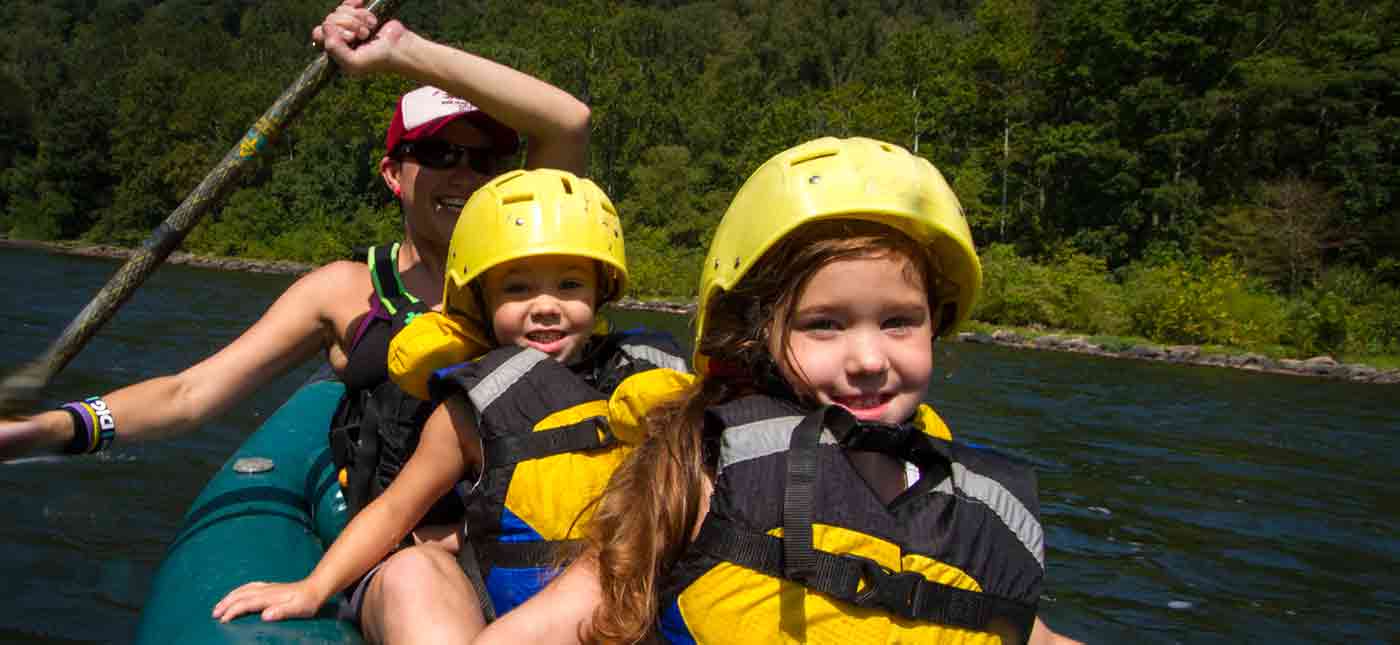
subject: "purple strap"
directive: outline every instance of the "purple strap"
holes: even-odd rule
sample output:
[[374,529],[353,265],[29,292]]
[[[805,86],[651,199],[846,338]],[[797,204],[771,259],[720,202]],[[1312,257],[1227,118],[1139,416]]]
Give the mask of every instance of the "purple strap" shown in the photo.
[[381,300],[376,295],[371,308],[363,318],[356,331],[347,354],[354,351],[373,319],[378,318],[389,320],[387,313],[384,309]]

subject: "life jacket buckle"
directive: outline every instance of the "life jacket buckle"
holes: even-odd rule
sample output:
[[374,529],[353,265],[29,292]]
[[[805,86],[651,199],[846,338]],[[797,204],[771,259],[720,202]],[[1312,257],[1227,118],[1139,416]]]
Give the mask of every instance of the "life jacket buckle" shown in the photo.
[[926,579],[915,571],[895,572],[869,559],[851,557],[859,562],[866,588],[857,594],[855,605],[868,608],[880,608],[908,619],[916,619],[924,591]]
[[602,434],[599,447],[607,447],[612,445],[618,441],[617,437],[614,433],[607,417],[602,416],[598,416],[591,419],[594,422],[596,430]]

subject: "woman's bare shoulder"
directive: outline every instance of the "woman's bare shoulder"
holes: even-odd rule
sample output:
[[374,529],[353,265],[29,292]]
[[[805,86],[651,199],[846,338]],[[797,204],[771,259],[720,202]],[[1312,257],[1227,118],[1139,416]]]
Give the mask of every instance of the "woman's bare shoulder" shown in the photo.
[[330,323],[338,330],[345,328],[353,319],[361,315],[368,307],[375,289],[366,264],[350,261],[336,261],[318,268],[300,278],[286,290],[279,300],[301,311],[312,312],[325,323]]
[[373,286],[366,264],[347,260],[341,260],[324,265],[299,278],[287,291],[298,291],[321,300],[339,300],[351,295],[372,292]]

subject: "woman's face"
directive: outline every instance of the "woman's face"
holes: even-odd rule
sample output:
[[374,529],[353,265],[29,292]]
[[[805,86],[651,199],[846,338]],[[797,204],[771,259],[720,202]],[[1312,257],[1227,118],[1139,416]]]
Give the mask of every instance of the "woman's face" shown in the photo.
[[[480,174],[465,160],[453,167],[438,169],[428,167],[410,155],[405,155],[400,161],[386,159],[381,168],[392,189],[397,184],[407,226],[415,235],[419,243],[441,248],[445,252],[457,220],[468,198],[478,189],[493,178],[494,174]],[[433,137],[450,143],[473,148],[489,148],[492,142],[485,133],[464,119],[458,119],[445,127]],[[385,164],[395,167],[386,169]]]
[[770,332],[769,352],[777,358],[783,376],[796,391],[806,393],[822,405],[833,404],[848,408],[858,419],[895,424],[909,420],[925,396],[933,365],[933,329],[927,292],[910,261],[903,254],[887,253],[877,256],[839,260],[823,266],[813,274],[794,305],[784,349],[783,339]]

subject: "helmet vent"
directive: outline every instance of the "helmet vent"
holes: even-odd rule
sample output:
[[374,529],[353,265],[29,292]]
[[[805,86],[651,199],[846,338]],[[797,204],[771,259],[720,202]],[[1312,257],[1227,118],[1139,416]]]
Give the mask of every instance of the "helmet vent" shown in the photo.
[[806,155],[798,157],[791,162],[790,166],[794,167],[817,160],[835,156],[838,154],[835,150],[818,150]]
[[534,201],[535,197],[533,193],[519,193],[517,194],[505,196],[502,200],[502,205],[509,205],[527,202]]
[[566,178],[561,178],[562,183],[564,192],[566,194],[572,195],[574,191],[571,182]]

